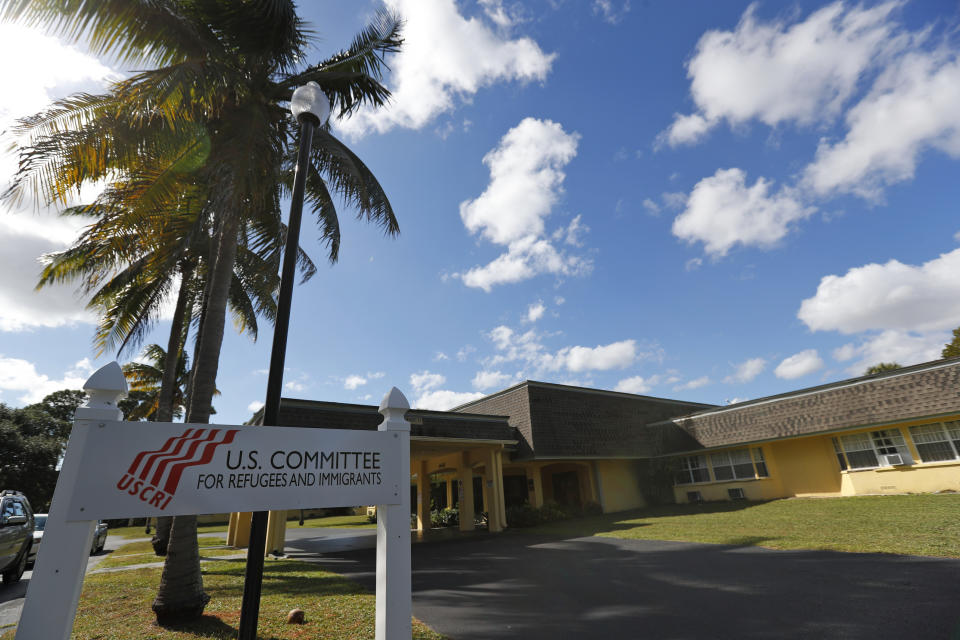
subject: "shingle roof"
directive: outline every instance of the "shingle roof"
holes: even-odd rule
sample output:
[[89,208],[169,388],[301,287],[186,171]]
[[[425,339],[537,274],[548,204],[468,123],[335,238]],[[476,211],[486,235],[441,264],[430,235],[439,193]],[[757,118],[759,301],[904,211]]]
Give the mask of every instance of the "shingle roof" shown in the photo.
[[[453,414],[445,412],[411,409],[404,415],[411,424],[411,436],[509,442],[518,440],[518,434],[508,423],[506,416],[475,414]],[[376,430],[383,418],[376,406],[283,398],[280,403],[279,423],[283,426],[291,426],[367,430]],[[251,419],[252,424],[262,424],[262,410]]]
[[687,415],[668,421],[683,428],[702,447],[717,447],[743,443],[799,436],[860,427],[895,423],[915,419],[960,413],[960,358],[925,363],[871,376],[865,376]]
[[511,426],[516,427],[524,439],[516,458],[645,457],[660,454],[664,449],[689,448],[697,445],[685,431],[664,426],[650,429],[647,425],[711,405],[532,381],[526,381],[511,388],[458,407],[453,411],[476,411],[509,415]]

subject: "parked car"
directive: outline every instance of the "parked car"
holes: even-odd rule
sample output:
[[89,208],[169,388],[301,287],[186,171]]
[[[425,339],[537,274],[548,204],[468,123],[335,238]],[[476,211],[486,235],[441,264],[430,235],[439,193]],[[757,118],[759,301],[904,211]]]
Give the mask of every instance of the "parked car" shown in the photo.
[[91,545],[91,556],[99,552],[103,551],[108,533],[108,525],[102,520],[98,520]]
[[12,584],[20,580],[25,570],[33,540],[34,516],[28,500],[21,492],[5,490],[0,493],[0,570],[4,584]]
[[47,518],[47,514],[34,514],[34,523],[33,540],[28,559],[28,565],[34,565],[42,539],[43,533]]

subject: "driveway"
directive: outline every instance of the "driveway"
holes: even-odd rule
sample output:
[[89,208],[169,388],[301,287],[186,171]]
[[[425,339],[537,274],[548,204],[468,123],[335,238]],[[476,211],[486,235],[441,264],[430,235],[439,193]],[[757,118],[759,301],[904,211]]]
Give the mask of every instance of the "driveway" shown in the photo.
[[[578,638],[654,638],[658,639],[743,638],[849,639],[960,638],[960,560],[815,551],[777,551],[758,548],[591,537],[559,540],[513,532],[502,535],[413,546],[413,613],[436,630],[457,640],[517,638],[528,640]],[[326,553],[313,560],[374,590],[375,552],[369,549]],[[311,553],[310,540],[288,540],[288,552],[298,555]]]

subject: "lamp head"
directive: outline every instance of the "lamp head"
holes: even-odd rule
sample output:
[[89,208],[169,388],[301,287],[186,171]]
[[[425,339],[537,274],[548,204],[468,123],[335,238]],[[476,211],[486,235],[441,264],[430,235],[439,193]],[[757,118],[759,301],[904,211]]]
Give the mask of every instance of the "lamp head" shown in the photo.
[[309,114],[316,118],[321,126],[326,122],[330,114],[330,104],[327,96],[316,82],[310,81],[294,90],[290,103],[290,110],[299,121],[301,114]]

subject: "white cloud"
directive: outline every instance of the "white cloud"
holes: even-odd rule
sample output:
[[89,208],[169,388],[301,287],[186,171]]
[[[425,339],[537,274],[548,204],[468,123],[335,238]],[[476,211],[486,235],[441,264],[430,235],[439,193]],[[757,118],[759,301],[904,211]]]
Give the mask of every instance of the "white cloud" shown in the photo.
[[729,399],[725,400],[725,404],[730,405],[739,403],[748,400],[747,398],[734,397],[734,398]]
[[837,1],[811,14],[803,21],[772,20],[767,22],[757,19],[754,5],[748,7],[734,31],[710,30],[702,36],[688,65],[691,95],[698,110],[691,115],[677,115],[674,122],[660,138],[672,145],[696,142],[715,125],[724,120],[735,127],[755,118],[771,127],[789,121],[804,125],[819,124],[837,117],[855,89],[864,72],[907,44],[909,38],[894,35],[898,28],[891,15],[901,2],[890,2],[867,8],[861,5],[851,6]]
[[612,25],[619,24],[631,9],[631,5],[630,0],[625,0],[618,6],[611,0],[594,0],[592,8],[594,15],[598,16],[604,21]]
[[[497,147],[487,153],[483,160],[490,170],[490,183],[478,198],[461,202],[459,215],[468,230],[498,245],[505,246],[507,251],[485,266],[477,266],[462,274],[455,274],[468,286],[481,288],[488,292],[496,285],[522,281],[543,273],[562,275],[580,275],[590,270],[590,261],[578,256],[568,255],[554,245],[547,235],[545,221],[559,200],[565,175],[563,168],[576,156],[579,133],[567,134],[557,122],[526,118],[503,136]],[[579,245],[578,233],[583,229],[578,215],[565,231],[568,244]]]
[[690,243],[703,242],[705,251],[716,259],[722,257],[737,244],[767,248],[773,246],[788,233],[791,223],[810,216],[816,209],[803,205],[789,189],[781,189],[777,194],[770,194],[772,183],[761,177],[751,186],[746,186],[746,175],[740,168],[719,169],[713,176],[699,180],[690,194],[684,211],[675,219],[672,229],[674,235]]
[[960,324],[960,248],[918,266],[905,264],[895,260],[882,264],[873,263],[850,269],[844,276],[829,275],[822,278],[815,295],[802,302],[797,316],[812,330],[834,330],[849,334],[872,330],[931,331],[950,329]]
[[474,392],[458,392],[447,390],[434,390],[422,394],[413,402],[413,408],[443,411],[448,410],[456,406],[484,397],[484,393]]
[[857,376],[864,375],[867,368],[882,362],[895,362],[903,366],[939,359],[942,348],[950,339],[950,331],[916,332],[888,330],[879,333],[869,334],[861,338],[858,343],[847,343],[833,352],[834,358],[839,361],[855,360],[846,370],[850,375]]
[[476,347],[468,344],[458,350],[456,354],[457,361],[464,362],[468,358],[470,354],[476,352]]
[[645,394],[650,392],[655,385],[659,383],[660,377],[655,375],[650,377],[645,378],[641,376],[635,376],[623,379],[618,382],[614,389],[614,391],[637,394]]
[[493,388],[500,388],[508,386],[516,377],[497,371],[484,371],[477,372],[472,381],[473,388],[483,391]]
[[253,401],[247,406],[247,410],[252,413],[255,413],[264,407],[264,403],[260,401]]
[[301,381],[292,380],[285,383],[284,386],[287,390],[295,392],[302,392],[307,388]]
[[703,262],[701,258],[696,257],[686,261],[684,267],[686,271],[694,271],[698,269],[702,266]]
[[447,356],[444,352],[440,351],[438,351],[435,355],[433,359],[433,360],[437,362],[447,360],[449,360],[449,356]]
[[[371,131],[384,132],[396,126],[420,129],[439,114],[452,111],[459,102],[467,102],[482,88],[504,81],[544,81],[556,56],[544,52],[535,41],[527,37],[511,39],[496,32],[480,17],[464,18],[459,12],[454,0],[385,0],[386,5],[400,14],[404,21],[404,44],[400,52],[388,60],[392,72],[388,81],[393,96],[386,108],[362,110],[346,121],[337,123],[337,128],[356,138]],[[503,10],[500,2],[488,1],[483,8],[499,27],[504,27],[514,19]]]
[[578,346],[561,349],[556,357],[561,360],[566,369],[572,372],[577,372],[591,370],[606,370],[618,368],[624,368],[632,364],[637,358],[636,344],[635,340],[626,340],[604,345],[599,345],[593,348]]
[[509,327],[501,325],[494,329],[488,334],[498,353],[485,361],[489,368],[509,362],[523,362],[540,372],[564,371],[575,372],[618,369],[628,367],[639,359],[657,359],[661,353],[655,348],[640,353],[636,340],[630,339],[594,347],[574,346],[566,346],[552,353],[543,345],[541,336],[533,329],[519,334]]
[[559,306],[563,305],[566,301],[565,297],[560,296],[556,296],[554,300],[554,303],[558,306]]
[[356,375],[350,375],[345,378],[344,383],[344,388],[347,390],[354,390],[363,385],[367,384],[368,380],[362,376]]
[[0,355],[0,390],[7,391],[22,392],[17,399],[20,403],[26,404],[39,402],[47,395],[56,391],[66,389],[81,389],[94,370],[90,360],[85,358],[77,362],[59,378],[51,378],[47,375],[39,373],[33,363],[23,359],[9,358]]
[[498,26],[503,29],[507,29],[520,21],[519,17],[503,6],[503,0],[478,0],[479,4],[483,9],[488,18]]
[[[78,237],[82,224],[76,219],[61,219],[50,209],[33,210],[33,202],[25,202],[16,209],[7,204],[0,218],[0,278],[0,331],[20,331],[36,327],[55,327],[96,321],[95,315],[85,310],[85,302],[73,293],[73,287],[68,285],[51,285],[38,292],[33,291],[41,270],[38,258],[43,254],[63,250]],[[15,119],[43,110],[53,99],[78,90],[96,90],[118,75],[94,58],[39,32],[15,24],[0,24],[0,59],[11,61],[22,59],[24,51],[31,51],[29,64],[0,64],[0,86],[17,88],[4,92],[0,107],[0,131],[8,130]],[[9,178],[16,170],[16,157],[3,151],[0,155],[0,191],[6,190]]]
[[661,210],[660,206],[654,201],[649,198],[643,199],[642,205],[647,211],[650,215],[657,216],[660,214]]
[[542,301],[537,301],[539,302],[529,305],[526,316],[526,320],[531,323],[535,322],[541,318],[544,315],[546,308]]
[[680,192],[665,192],[661,194],[661,198],[666,208],[676,210],[681,210],[686,206],[688,197],[686,193]]
[[734,373],[724,378],[724,382],[729,384],[734,383],[743,383],[750,382],[760,374],[766,368],[766,360],[762,358],[758,357],[749,359],[737,365]]
[[937,149],[955,158],[960,157],[960,64],[956,53],[943,51],[923,52],[916,51],[904,55],[888,66],[878,78],[866,97],[851,109],[846,116],[848,131],[844,139],[836,143],[821,141],[814,161],[805,171],[805,182],[821,196],[837,192],[851,192],[870,199],[879,198],[885,185],[907,180],[913,177],[919,157],[924,150]]
[[807,349],[786,358],[776,367],[774,373],[778,378],[787,379],[795,379],[812,373],[822,368],[825,364],[815,349]]
[[410,383],[414,390],[419,393],[434,389],[442,385],[446,382],[446,378],[441,374],[432,373],[426,370],[421,372],[410,375]]
[[712,380],[707,376],[703,376],[674,387],[674,391],[691,390],[696,389],[711,384]]

